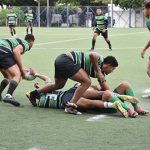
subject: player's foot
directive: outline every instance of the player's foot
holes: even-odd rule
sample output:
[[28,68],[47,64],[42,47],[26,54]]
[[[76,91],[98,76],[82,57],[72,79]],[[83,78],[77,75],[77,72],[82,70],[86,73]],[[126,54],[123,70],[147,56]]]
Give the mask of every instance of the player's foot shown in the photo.
[[88,51],[94,51],[94,49],[92,48]]
[[134,118],[136,118],[138,115],[139,114],[135,111],[131,109],[129,110],[128,111],[129,117]]
[[27,92],[26,95],[28,99],[29,99],[31,103],[34,107],[37,106],[36,102],[36,98],[32,92]]
[[70,107],[66,107],[65,109],[65,113],[67,113],[77,115],[81,115],[82,113],[78,111],[74,108]]
[[140,115],[148,115],[149,113],[149,111],[148,110],[144,110],[142,107],[138,107],[138,109],[134,110]]
[[113,107],[116,109],[126,118],[128,117],[128,113],[122,106],[118,101],[117,101],[113,103]]
[[7,95],[3,98],[3,102],[12,104],[13,105],[17,107],[21,106],[20,105],[20,103],[15,100],[11,95]]
[[130,103],[138,103],[139,102],[138,99],[132,96],[124,95],[118,95],[118,96],[121,100],[126,101]]
[[143,98],[150,98],[150,94],[146,94],[144,95],[140,96]]

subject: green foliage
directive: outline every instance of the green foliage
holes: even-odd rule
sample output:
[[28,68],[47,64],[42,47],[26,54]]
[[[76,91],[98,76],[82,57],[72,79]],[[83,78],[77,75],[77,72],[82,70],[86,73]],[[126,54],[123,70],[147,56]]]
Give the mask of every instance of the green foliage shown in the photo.
[[144,0],[113,0],[113,2],[115,5],[119,5],[120,7],[124,9],[132,8],[136,9],[134,8],[138,8],[142,7],[143,1]]
[[[15,13],[17,14],[18,18],[19,27],[20,25],[21,27],[24,23],[24,19],[25,15],[23,11],[24,10],[20,10],[22,9],[18,7],[15,7],[13,8]],[[6,21],[7,13],[8,13],[10,12],[6,9],[1,9],[0,14],[0,26],[5,26],[6,25]]]

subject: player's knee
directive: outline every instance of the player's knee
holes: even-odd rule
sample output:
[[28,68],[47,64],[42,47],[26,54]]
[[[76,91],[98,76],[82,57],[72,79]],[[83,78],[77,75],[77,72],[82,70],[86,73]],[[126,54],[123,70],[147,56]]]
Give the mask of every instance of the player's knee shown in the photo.
[[121,85],[122,87],[128,89],[126,88],[131,88],[131,84],[129,82],[125,81],[121,83]]
[[86,79],[83,84],[85,84],[85,86],[90,87],[91,83],[90,77],[89,79]]
[[103,97],[104,96],[108,99],[109,99],[113,96],[113,92],[109,91],[111,90],[108,90],[104,91]]

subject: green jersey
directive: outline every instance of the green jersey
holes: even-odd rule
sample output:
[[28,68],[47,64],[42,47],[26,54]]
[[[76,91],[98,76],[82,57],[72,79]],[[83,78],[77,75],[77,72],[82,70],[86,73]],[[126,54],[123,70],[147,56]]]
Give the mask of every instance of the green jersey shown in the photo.
[[31,13],[26,13],[25,15],[26,19],[28,22],[32,22],[33,20],[33,14]]
[[95,24],[96,28],[100,29],[98,30],[106,29],[108,24],[108,20],[106,16],[100,15],[96,15],[95,18]]
[[[97,77],[93,66],[90,58],[90,53],[88,52],[84,53],[79,51],[72,51],[71,53],[74,59],[74,63],[79,65],[80,67],[86,71],[89,76],[95,78]],[[103,56],[99,56],[98,63],[98,64],[101,69],[103,62]]]
[[149,31],[150,31],[150,18],[146,18],[146,24]]
[[47,108],[61,108],[59,109],[64,108],[63,101],[63,97],[66,92],[59,91],[55,91],[50,93],[45,93],[41,95],[37,105],[38,107]]
[[16,25],[14,24],[16,24],[16,20],[17,16],[15,13],[11,13],[7,14],[7,20],[8,24]]
[[1,39],[0,42],[0,53],[6,53],[10,54],[14,52],[13,51],[18,45],[22,45],[23,49],[23,53],[22,54],[25,52],[30,50],[30,48],[28,42],[26,40],[19,38],[9,38],[7,39]]

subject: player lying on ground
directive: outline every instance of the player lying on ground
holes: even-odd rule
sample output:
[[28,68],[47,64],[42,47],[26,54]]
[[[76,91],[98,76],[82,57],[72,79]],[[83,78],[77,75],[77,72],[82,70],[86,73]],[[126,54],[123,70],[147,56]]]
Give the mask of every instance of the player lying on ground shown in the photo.
[[21,76],[24,76],[25,74],[25,69],[23,66],[21,59],[21,55],[28,51],[32,48],[34,41],[35,40],[33,35],[29,34],[25,36],[25,39],[19,38],[12,38],[4,39],[0,40],[0,71],[2,74],[4,78],[1,82],[0,85],[0,99],[2,99],[2,93],[7,86],[8,84],[8,90],[6,95],[3,99],[4,102],[9,103],[15,106],[20,106],[20,103],[15,100],[12,95],[17,87],[19,82],[21,78]]
[[105,75],[110,74],[118,65],[118,63],[114,56],[108,56],[104,58],[96,52],[85,52],[85,53],[78,51],[74,51],[70,52],[67,52],[62,54],[56,58],[55,63],[55,81],[53,84],[49,84],[37,90],[31,92],[31,99],[34,101],[38,96],[41,93],[49,92],[60,89],[64,87],[69,77],[72,81],[80,82],[81,84],[76,90],[68,106],[73,107],[71,106],[76,106],[76,104],[79,99],[84,92],[89,88],[91,84],[91,80],[90,77],[97,78],[102,89],[107,90],[109,89],[108,85],[106,84]]
[[[122,113],[124,117],[127,117],[128,115],[127,111],[125,111],[120,104],[121,103],[120,99],[123,100],[128,101],[133,103],[137,103],[137,99],[133,97],[124,95],[115,94],[112,92],[108,90],[106,91],[98,91],[92,88],[91,88],[87,90],[78,101],[77,104],[78,107],[84,109],[90,109],[99,108],[97,109],[104,108],[113,108],[117,109]],[[37,98],[37,102],[36,100],[34,101],[30,99],[30,94],[31,93],[27,92],[27,96],[31,102],[33,106],[36,106],[46,108],[65,108],[68,102],[69,102],[78,86],[75,86],[67,91],[54,91],[50,93],[43,93]],[[49,80],[47,77],[36,73],[36,76],[42,79],[47,82],[48,84]],[[73,112],[72,110],[71,113],[77,114],[79,113],[75,108]],[[37,82],[34,87],[39,88],[39,84]],[[130,117],[137,117],[133,114],[129,114]],[[114,101],[113,103],[110,101]],[[130,110],[130,108],[127,109]],[[73,109],[72,107],[71,109]]]
[[[135,117],[139,115],[137,114],[141,115],[145,115],[149,113],[149,111],[148,110],[144,110],[141,106],[138,105],[134,99],[130,99],[129,97],[129,99],[125,96],[123,95],[126,95],[134,98],[135,97],[133,89],[130,83],[128,82],[122,82],[119,86],[114,89],[113,91],[117,97],[117,94],[121,95],[120,96],[121,101],[120,102],[123,108],[128,111],[129,116]],[[130,102],[133,108],[132,110],[128,105],[127,105],[123,102],[126,101]],[[94,89],[99,91],[102,89],[98,86],[96,85],[92,86],[94,87]],[[115,102],[117,100],[113,99],[112,98],[111,102]]]

